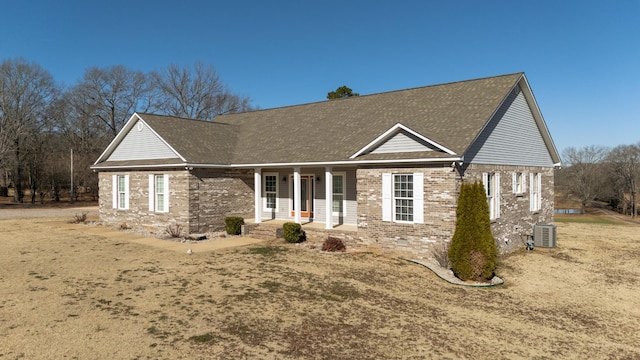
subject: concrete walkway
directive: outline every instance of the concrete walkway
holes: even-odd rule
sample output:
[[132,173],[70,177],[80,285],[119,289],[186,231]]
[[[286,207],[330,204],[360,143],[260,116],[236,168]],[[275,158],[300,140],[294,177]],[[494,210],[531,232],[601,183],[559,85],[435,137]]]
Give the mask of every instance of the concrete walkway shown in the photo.
[[243,237],[233,237],[229,238],[186,242],[184,243],[168,239],[162,239],[147,237],[142,237],[136,234],[120,231],[102,226],[93,226],[82,224],[73,224],[65,222],[56,222],[53,225],[59,228],[74,230],[87,234],[92,234],[115,240],[120,240],[150,246],[161,249],[185,253],[190,249],[193,253],[212,252],[216,250],[262,243],[264,240]]

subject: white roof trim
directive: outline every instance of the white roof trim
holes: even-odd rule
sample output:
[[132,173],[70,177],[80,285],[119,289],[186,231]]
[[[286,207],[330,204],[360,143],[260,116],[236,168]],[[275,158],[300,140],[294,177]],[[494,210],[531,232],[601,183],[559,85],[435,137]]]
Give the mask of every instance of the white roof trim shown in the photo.
[[158,137],[162,142],[182,160],[186,162],[186,159],[180,154],[167,142],[160,136],[155,131],[155,130],[144,121],[141,116],[136,113],[134,113],[120,131],[94,163],[93,166],[97,165],[100,161],[106,161],[107,159],[113,152],[124,138],[129,132],[133,126],[136,121],[141,121],[151,130],[154,135]]
[[265,168],[302,166],[317,167],[321,166],[350,165],[390,164],[421,163],[439,163],[458,162],[463,160],[459,157],[451,157],[449,158],[431,158],[427,159],[423,158],[404,159],[369,160],[317,162],[274,163],[237,164],[224,165],[222,164],[206,164],[184,163],[166,164],[144,165],[130,165],[108,166],[92,166],[91,168],[98,171],[112,169],[141,168],[161,168],[174,167],[197,168],[253,168],[258,167]]
[[387,140],[393,135],[397,133],[401,130],[403,130],[418,138],[423,141],[428,143],[441,150],[451,155],[455,155],[455,152],[429,139],[407,127],[399,123],[397,123],[375,139],[350,157],[350,159],[353,159],[385,142]]

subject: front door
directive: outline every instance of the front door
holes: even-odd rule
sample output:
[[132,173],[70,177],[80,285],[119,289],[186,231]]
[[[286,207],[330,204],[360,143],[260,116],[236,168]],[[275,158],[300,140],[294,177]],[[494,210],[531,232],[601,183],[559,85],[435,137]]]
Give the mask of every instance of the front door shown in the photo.
[[[314,205],[313,201],[314,197],[314,175],[302,175],[300,182],[300,193],[301,213],[301,217],[313,218],[313,207]],[[295,216],[295,202],[293,201],[293,197],[295,193],[295,185],[292,175],[291,179],[292,189],[291,195],[292,193],[292,207],[291,216]]]

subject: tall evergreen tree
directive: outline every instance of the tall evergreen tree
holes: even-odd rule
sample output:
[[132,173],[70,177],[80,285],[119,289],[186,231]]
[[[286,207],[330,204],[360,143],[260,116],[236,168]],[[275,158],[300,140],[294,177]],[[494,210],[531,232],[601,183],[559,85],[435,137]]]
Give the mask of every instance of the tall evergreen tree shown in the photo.
[[454,274],[462,280],[486,280],[493,277],[497,261],[497,248],[491,231],[489,210],[484,187],[479,181],[472,184],[464,183],[461,186],[456,215],[457,220],[455,232],[449,250],[449,257]]

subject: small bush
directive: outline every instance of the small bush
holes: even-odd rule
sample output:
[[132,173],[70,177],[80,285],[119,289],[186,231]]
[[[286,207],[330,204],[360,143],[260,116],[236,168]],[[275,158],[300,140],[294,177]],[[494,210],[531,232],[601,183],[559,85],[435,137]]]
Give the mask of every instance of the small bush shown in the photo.
[[169,235],[172,238],[177,238],[181,237],[183,228],[183,225],[177,223],[172,225],[171,224],[166,227],[165,229],[165,233]]
[[244,225],[244,219],[241,217],[234,216],[230,216],[230,217],[225,218],[225,227],[227,234],[234,235],[240,235],[241,233],[241,226]]
[[290,243],[299,243],[305,240],[306,238],[305,232],[302,229],[301,225],[296,223],[288,222],[283,225],[283,236],[286,241]]
[[126,222],[124,222],[119,225],[120,230],[130,230],[131,228],[131,226]]
[[87,212],[81,212],[83,213],[79,214],[76,213],[71,221],[71,223],[79,224],[81,223],[85,223],[87,220]]
[[445,242],[441,242],[441,243],[433,248],[433,256],[436,261],[442,268],[449,269],[451,268],[451,263],[449,259],[448,252],[448,244]]
[[341,239],[336,237],[329,236],[325,241],[322,246],[322,251],[335,252],[344,252],[346,251],[346,247]]

